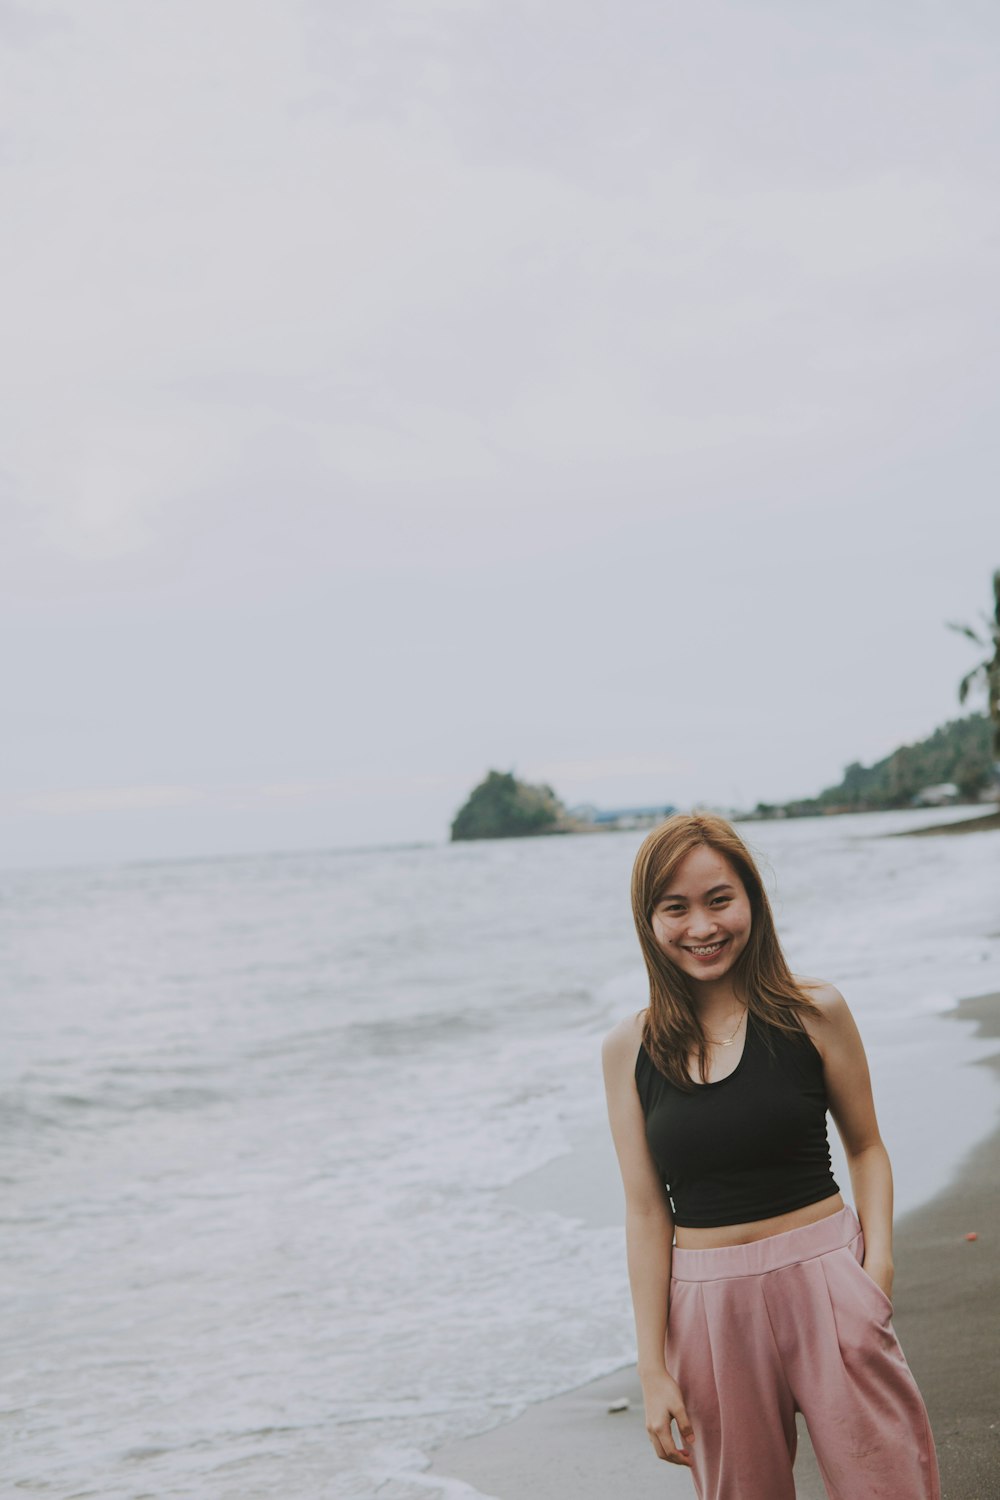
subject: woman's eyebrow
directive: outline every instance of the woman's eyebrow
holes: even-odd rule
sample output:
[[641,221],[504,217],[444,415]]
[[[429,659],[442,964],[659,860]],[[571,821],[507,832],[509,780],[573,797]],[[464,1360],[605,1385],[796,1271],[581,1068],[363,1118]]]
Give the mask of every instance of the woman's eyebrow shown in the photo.
[[[730,883],[721,883],[711,888],[705,893],[708,898],[720,892],[734,889]],[[686,896],[675,893],[666,893],[657,898],[657,904],[670,900],[687,900]]]

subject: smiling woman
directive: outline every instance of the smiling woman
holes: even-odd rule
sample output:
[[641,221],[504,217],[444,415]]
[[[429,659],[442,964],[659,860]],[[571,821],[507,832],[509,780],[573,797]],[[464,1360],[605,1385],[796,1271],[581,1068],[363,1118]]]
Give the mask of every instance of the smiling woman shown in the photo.
[[[833,985],[792,975],[781,951],[765,889],[750,852],[730,824],[714,816],[681,814],[669,819],[645,840],[636,857],[632,887],[633,914],[651,985],[648,1008],[616,1026],[603,1047],[609,1114],[625,1190],[627,1246],[647,1427],[657,1457],[691,1468],[699,1500],[794,1500],[795,1415],[803,1412],[831,1500],[939,1500],[936,1457],[924,1405],[892,1329],[892,1177],[876,1120],[865,1051],[847,1005]],[[825,1119],[829,1108],[844,1142],[858,1214],[845,1205],[831,1170]]]

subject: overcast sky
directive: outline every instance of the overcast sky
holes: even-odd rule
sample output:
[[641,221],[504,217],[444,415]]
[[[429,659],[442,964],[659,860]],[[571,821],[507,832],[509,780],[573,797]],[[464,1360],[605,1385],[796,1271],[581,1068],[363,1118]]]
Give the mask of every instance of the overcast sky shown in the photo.
[[0,464],[5,722],[0,779],[0,862],[8,865],[436,839],[489,766],[552,782],[567,801],[750,804],[811,793],[959,713],[955,686],[975,655],[943,622],[985,610],[999,557],[1000,13],[992,3],[685,3],[663,0],[87,0],[86,6],[0,1],[4,437]]

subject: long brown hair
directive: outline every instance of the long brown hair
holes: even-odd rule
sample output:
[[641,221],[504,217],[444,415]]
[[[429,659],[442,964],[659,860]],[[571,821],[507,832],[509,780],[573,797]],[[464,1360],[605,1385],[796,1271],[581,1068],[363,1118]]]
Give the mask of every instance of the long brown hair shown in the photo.
[[818,1009],[793,979],[778,938],[768,897],[752,854],[730,823],[713,813],[675,814],[650,833],[638,850],[633,869],[631,889],[633,915],[650,982],[649,1006],[643,1028],[643,1043],[659,1071],[679,1088],[694,1088],[688,1069],[690,1056],[697,1055],[699,1076],[707,1082],[708,1041],[694,1004],[690,979],[665,954],[655,939],[650,919],[681,861],[697,846],[707,846],[723,856],[734,868],[746,890],[751,908],[751,928],[748,941],[733,970],[734,985],[750,1016],[784,1031],[803,1033],[803,1015]]

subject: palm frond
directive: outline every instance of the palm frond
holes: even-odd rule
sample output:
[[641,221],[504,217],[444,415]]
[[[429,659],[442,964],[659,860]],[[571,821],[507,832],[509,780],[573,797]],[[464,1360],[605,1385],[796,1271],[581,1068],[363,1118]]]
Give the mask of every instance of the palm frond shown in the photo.
[[961,623],[948,621],[946,623],[947,627],[966,637],[979,646],[985,646],[987,643],[969,626]]
[[985,664],[981,663],[971,670],[964,676],[959,685],[958,694],[960,703],[964,704],[968,695],[970,688],[981,675],[985,676]]

